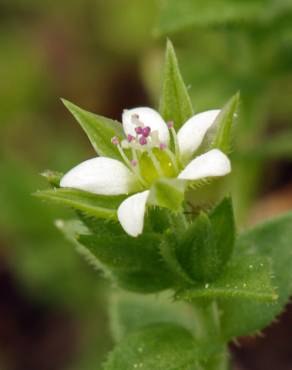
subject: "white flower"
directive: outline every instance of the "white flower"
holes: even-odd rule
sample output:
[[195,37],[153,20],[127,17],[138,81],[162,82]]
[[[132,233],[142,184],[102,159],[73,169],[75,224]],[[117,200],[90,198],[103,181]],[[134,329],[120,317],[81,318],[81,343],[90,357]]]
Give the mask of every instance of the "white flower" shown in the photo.
[[121,225],[128,234],[135,237],[143,232],[144,216],[152,182],[161,177],[171,177],[189,181],[227,175],[231,170],[230,160],[223,152],[217,149],[213,149],[192,159],[193,155],[200,146],[208,130],[212,127],[220,110],[211,110],[194,115],[180,128],[177,135],[171,122],[166,123],[158,112],[150,108],[141,107],[124,111],[122,119],[125,138],[121,140],[116,137],[112,138],[112,144],[117,146],[121,155],[121,161],[105,157],[99,157],[88,160],[78,165],[65,174],[61,180],[60,186],[78,189],[102,195],[114,195],[134,193],[125,199],[118,208],[117,215]]

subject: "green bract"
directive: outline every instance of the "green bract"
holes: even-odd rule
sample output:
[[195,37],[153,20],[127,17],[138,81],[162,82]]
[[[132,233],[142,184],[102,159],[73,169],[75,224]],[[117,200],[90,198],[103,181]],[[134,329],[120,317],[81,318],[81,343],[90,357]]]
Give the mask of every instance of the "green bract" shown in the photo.
[[44,175],[53,188],[37,192],[37,197],[70,207],[75,211],[78,220],[56,222],[57,226],[75,245],[78,252],[115,284],[116,290],[110,300],[111,329],[117,345],[104,364],[104,370],[154,369],[159,370],[228,370],[227,343],[238,336],[253,334],[273,321],[287,302],[292,290],[292,253],[292,214],[278,218],[237,236],[231,196],[225,195],[196,209],[189,201],[188,189],[195,193],[198,186],[202,188],[212,180],[216,195],[216,178],[227,174],[232,170],[227,156],[230,152],[232,129],[239,102],[239,94],[235,94],[221,110],[216,109],[194,115],[190,98],[179,69],[173,46],[168,41],[159,113],[150,108],[141,107],[123,111],[123,123],[90,113],[67,101],[64,102],[88,136],[99,157],[83,162],[64,175],[48,170]]

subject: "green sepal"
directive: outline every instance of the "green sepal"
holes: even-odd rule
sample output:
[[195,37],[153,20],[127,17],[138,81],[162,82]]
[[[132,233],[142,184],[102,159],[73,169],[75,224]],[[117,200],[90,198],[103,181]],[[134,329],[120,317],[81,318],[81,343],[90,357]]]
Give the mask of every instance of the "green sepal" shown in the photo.
[[162,260],[159,251],[160,237],[156,234],[145,233],[137,238],[133,238],[126,235],[115,237],[106,234],[92,235],[80,235],[77,240],[87,248],[99,261],[110,269],[115,277],[118,284],[123,287],[129,290],[145,292],[156,292],[170,287],[172,283],[172,276],[165,264]]
[[182,208],[182,204],[184,200],[184,194],[186,186],[185,181],[177,179],[169,178],[160,178],[152,185],[149,198],[149,202],[160,207],[164,207],[169,209],[173,211],[180,211]]
[[41,174],[48,182],[52,187],[59,187],[60,185],[61,178],[63,177],[63,173],[55,171],[50,170],[46,170],[41,173]]
[[160,105],[160,112],[165,121],[173,121],[175,129],[178,130],[193,114],[193,110],[191,100],[180,72],[176,56],[172,43],[168,40],[167,42],[166,51],[164,72]]
[[239,104],[240,94],[236,93],[225,105],[221,110],[215,121],[214,126],[216,130],[216,133],[212,143],[211,144],[211,148],[216,148],[222,151],[227,154],[230,153],[231,149],[232,131],[235,115]]
[[74,209],[85,213],[93,217],[111,219],[117,219],[117,213],[116,211],[121,202],[125,199],[125,196],[109,196],[99,195],[83,191],[73,189],[65,188],[59,188],[57,189],[45,190],[36,192],[34,195],[40,198],[45,200],[54,202],[63,205],[68,206]]
[[80,108],[74,104],[66,100],[62,99],[62,101],[69,111],[70,111],[81,126],[87,135],[93,147],[98,155],[113,158],[120,160],[121,158],[120,154],[116,146],[112,144],[111,139],[115,136],[120,138],[124,137],[123,129],[122,124],[118,122],[102,116],[94,114]]

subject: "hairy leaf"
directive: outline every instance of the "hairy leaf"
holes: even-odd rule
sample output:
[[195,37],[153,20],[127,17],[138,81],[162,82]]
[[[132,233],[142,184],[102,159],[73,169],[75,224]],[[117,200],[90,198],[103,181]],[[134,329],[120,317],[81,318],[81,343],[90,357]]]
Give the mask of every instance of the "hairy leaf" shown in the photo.
[[233,250],[235,239],[235,226],[232,206],[230,198],[226,198],[216,207],[212,211],[209,215],[202,211],[193,223],[189,225],[182,239],[176,248],[176,254],[181,265],[184,269],[194,281],[210,282],[216,279],[224,269],[230,258]]
[[184,302],[173,301],[172,293],[168,291],[153,295],[144,295],[120,291],[112,294],[110,306],[110,319],[112,332],[116,341],[120,341],[125,335],[137,329],[156,323],[171,323],[178,324],[189,330],[195,335],[197,330],[197,318],[191,306]]
[[127,370],[131,369],[156,370],[199,370],[199,358],[196,343],[188,331],[178,326],[169,324],[159,324],[161,325],[151,326],[138,330],[126,337],[121,341],[110,355],[104,366],[104,370]]
[[[291,251],[292,243],[292,213],[289,213],[274,220],[266,222],[244,233],[238,240],[235,250],[237,260],[242,261],[248,258],[251,260],[250,265],[252,270],[257,270],[260,266],[261,261],[258,261],[258,255],[271,261],[274,275],[273,284],[276,288],[276,292],[279,298],[275,302],[267,303],[255,301],[246,301],[240,298],[233,300],[224,300],[220,301],[220,309],[222,313],[221,320],[222,329],[226,338],[230,339],[237,336],[241,336],[255,333],[265,327],[278,316],[288,301],[292,291],[292,255]],[[246,281],[243,278],[242,282]]]
[[115,237],[103,234],[89,235],[80,235],[78,240],[82,245],[86,246],[97,259],[112,271],[120,285],[130,290],[139,291],[157,291],[168,288],[171,284],[173,278],[163,262],[159,253],[160,236],[153,234],[145,233],[137,238],[132,238],[126,235]]
[[210,214],[210,220],[212,225],[212,229],[216,243],[216,247],[217,253],[218,263],[220,266],[220,270],[224,268],[225,264],[228,262],[231,257],[234,247],[236,233],[234,216],[232,202],[230,197],[224,199],[214,208]]
[[271,281],[271,272],[270,265],[266,259],[252,258],[248,256],[243,258],[232,259],[222,275],[214,281],[209,283],[200,283],[194,284],[189,288],[177,293],[177,299],[182,299],[192,301],[199,298],[218,299],[218,298],[227,299],[231,308],[234,304],[236,310],[236,300],[238,297],[242,299],[242,301],[247,300],[248,304],[255,301],[274,302],[277,300],[277,295]]
[[55,223],[57,228],[62,232],[66,239],[73,243],[78,253],[94,268],[98,270],[103,272],[107,277],[110,277],[110,273],[104,265],[102,265],[90,251],[76,240],[77,235],[82,234],[88,233],[88,229],[78,220],[57,220]]

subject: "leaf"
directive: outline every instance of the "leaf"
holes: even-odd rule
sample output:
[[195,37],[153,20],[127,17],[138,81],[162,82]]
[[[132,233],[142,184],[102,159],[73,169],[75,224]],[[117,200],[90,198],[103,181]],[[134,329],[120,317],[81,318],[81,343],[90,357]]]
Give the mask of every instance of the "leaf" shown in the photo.
[[116,146],[111,143],[111,139],[115,136],[124,137],[124,135],[121,123],[102,116],[91,113],[80,108],[74,104],[68,101],[63,99],[62,101],[67,108],[73,115],[85,132],[98,155],[113,158],[120,160],[120,154]]
[[163,239],[160,245],[160,252],[169,269],[173,272],[174,276],[176,276],[176,281],[177,285],[193,284],[193,280],[192,278],[183,267],[177,257],[176,252],[177,246],[179,242],[179,238],[176,233],[169,229],[165,234]]
[[114,293],[111,298],[110,307],[110,322],[113,335],[116,341],[120,341],[125,335],[140,328],[157,323],[171,323],[180,325],[191,332],[196,335],[198,319],[190,305],[184,302],[173,301],[172,294],[168,291],[153,295],[145,295],[120,291]]
[[266,302],[274,302],[278,297],[271,283],[271,272],[270,265],[267,260],[263,258],[262,259],[246,256],[248,257],[231,260],[222,275],[214,281],[209,283],[201,283],[193,284],[189,289],[185,289],[177,293],[176,298],[191,301],[202,298],[207,298],[211,300],[218,299],[228,299],[230,306],[237,310],[236,299],[239,298],[243,301],[247,300],[248,304],[253,302],[256,300]]
[[181,247],[179,251],[179,259],[184,269],[186,270],[193,280],[202,281],[212,281],[218,274],[217,262],[218,260],[216,246],[216,241],[215,241],[211,222],[208,216],[203,211],[199,215],[188,229],[184,238],[181,243]]
[[220,267],[219,270],[223,269],[231,257],[233,251],[235,240],[236,233],[234,216],[232,202],[230,197],[227,197],[220,203],[214,208],[210,214],[210,220],[212,225],[212,229],[214,234],[214,238],[216,242],[217,258],[219,259],[219,263]]
[[160,207],[165,207],[174,211],[178,211],[182,210],[182,202],[184,201],[185,183],[184,181],[178,179],[166,178],[160,178],[152,185],[150,194],[149,201],[155,205],[157,205]]
[[292,291],[292,255],[291,251],[292,241],[292,213],[290,213],[259,225],[240,236],[235,247],[236,259],[240,261],[247,259],[251,259],[252,270],[259,268],[258,257],[271,260],[274,275],[273,282],[277,289],[278,300],[272,303],[257,302],[252,300],[246,301],[240,298],[233,300],[221,300],[219,306],[222,313],[221,320],[221,324],[222,330],[227,340],[239,336],[254,334],[265,327],[279,315],[288,301]]
[[229,100],[220,112],[216,119],[214,125],[217,129],[216,135],[211,145],[212,148],[216,148],[222,151],[227,154],[231,152],[231,136],[234,119],[235,114],[238,108],[239,100],[240,95],[237,93]]
[[61,189],[44,190],[36,192],[34,195],[42,199],[54,202],[63,205],[71,207],[79,211],[85,212],[87,214],[94,217],[111,219],[115,220],[117,218],[116,214],[116,210],[121,202],[126,198],[123,196],[108,196],[98,195],[83,191],[72,189],[59,188]]
[[169,324],[161,324],[141,329],[125,337],[111,353],[104,366],[104,370],[127,370],[131,369],[156,370],[200,370],[197,357],[198,352],[195,341],[187,330],[178,326]]
[[97,235],[80,235],[78,241],[83,245],[88,248],[93,255],[103,264],[107,266],[114,274],[119,285],[129,290],[148,292],[153,292],[165,289],[171,286],[172,282],[172,276],[161,258],[159,252],[160,237],[156,234],[149,234],[145,233],[137,238],[132,238],[126,235],[115,237],[103,234]]
[[[104,219],[93,217],[85,213],[81,212],[77,212],[78,216],[85,226],[89,229],[92,234],[99,234],[103,235],[106,234],[112,236],[116,236],[125,235],[125,232],[118,221],[109,219]],[[81,234],[83,233],[78,233]]]
[[103,271],[106,276],[110,278],[110,274],[106,267],[99,262],[96,258],[89,250],[79,243],[77,242],[76,238],[78,234],[82,233],[84,234],[88,232],[88,229],[78,220],[57,220],[55,223],[56,227],[61,231],[67,240],[74,244],[77,252],[94,268],[100,271]]
[[174,49],[172,44],[168,39],[166,50],[165,63],[163,79],[162,90],[160,105],[160,112],[165,121],[173,121],[175,129],[178,130],[186,120],[193,115],[193,110],[190,98],[188,92],[181,75]]
[[216,207],[215,207],[209,215],[203,212],[190,224],[176,248],[177,257],[182,267],[194,281],[202,281],[209,282],[215,280],[222,272],[225,266],[228,262],[231,256],[233,250],[235,239],[235,227],[233,211],[230,198],[226,198]]

